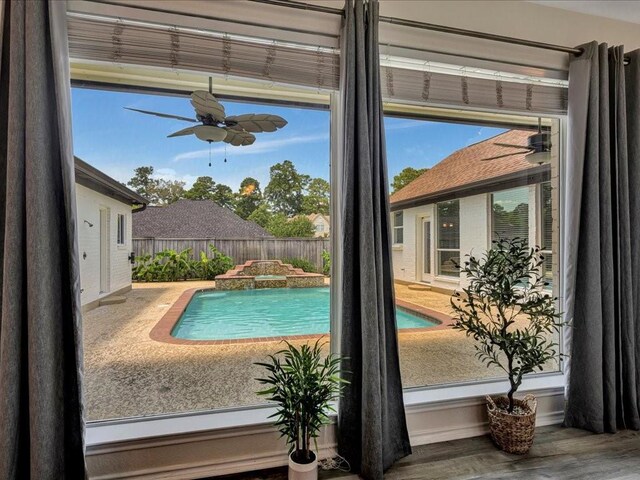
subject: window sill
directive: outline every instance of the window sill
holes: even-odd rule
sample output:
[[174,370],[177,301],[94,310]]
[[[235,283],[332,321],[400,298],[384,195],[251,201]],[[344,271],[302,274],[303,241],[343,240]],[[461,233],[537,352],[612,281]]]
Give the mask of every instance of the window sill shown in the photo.
[[403,244],[395,244],[393,245],[392,246],[392,250],[395,251],[402,251],[404,247]]
[[[156,437],[160,437],[219,430],[241,430],[271,424],[273,419],[267,418],[275,412],[275,407],[267,405],[203,412],[192,412],[160,416],[100,421],[87,424],[86,432],[86,446],[92,447]],[[451,385],[441,385],[429,387],[418,387],[405,389],[403,393],[405,406],[408,411],[428,409],[431,404],[442,404],[481,397],[486,395],[503,394],[509,389],[508,381],[498,380]],[[565,387],[565,375],[560,372],[540,374],[524,380],[519,392],[537,390],[560,389]]]

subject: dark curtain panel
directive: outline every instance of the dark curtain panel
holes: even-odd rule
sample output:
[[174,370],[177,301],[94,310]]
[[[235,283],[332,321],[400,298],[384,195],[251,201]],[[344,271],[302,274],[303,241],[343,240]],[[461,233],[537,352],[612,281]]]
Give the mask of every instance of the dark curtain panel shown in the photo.
[[631,64],[624,66],[624,47],[612,47],[594,42],[584,46],[585,52],[571,60],[569,80],[569,151],[567,176],[569,183],[566,205],[569,279],[567,289],[574,292],[566,306],[570,320],[572,314],[570,370],[565,425],[600,432],[613,432],[623,428],[640,429],[640,223],[640,93],[640,51],[631,52]]
[[343,251],[341,329],[341,354],[348,357],[342,364],[349,382],[339,408],[339,451],[350,462],[353,469],[367,479],[381,479],[384,471],[398,459],[411,453],[405,418],[398,352],[393,282],[390,255],[390,215],[388,203],[388,185],[379,71],[378,32],[378,3],[348,0],[346,4],[346,18],[343,30],[343,63],[342,86],[344,123],[343,128],[343,173],[340,247]]
[[86,477],[85,469],[81,391],[81,351],[79,282],[75,224],[74,175],[71,135],[70,96],[66,28],[66,2],[53,0],[15,0],[4,3],[0,65],[0,436],[0,479],[82,479]]

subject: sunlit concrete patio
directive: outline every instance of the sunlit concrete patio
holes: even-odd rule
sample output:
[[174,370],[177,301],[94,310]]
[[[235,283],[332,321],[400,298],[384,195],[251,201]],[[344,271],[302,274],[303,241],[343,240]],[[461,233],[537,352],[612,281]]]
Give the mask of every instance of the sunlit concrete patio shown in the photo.
[[[254,379],[262,372],[253,363],[280,349],[282,344],[278,341],[224,345],[177,345],[154,341],[149,336],[150,331],[186,289],[212,287],[212,281],[192,281],[188,282],[134,284],[125,303],[99,307],[85,314],[83,324],[86,410],[88,421],[254,405],[262,402],[255,392],[260,386]],[[500,376],[499,370],[486,368],[476,359],[472,342],[461,333],[450,329],[426,330],[422,332],[399,333],[403,385],[409,387],[468,381]],[[427,290],[421,286],[396,284],[396,298],[446,313],[450,312],[448,295]]]

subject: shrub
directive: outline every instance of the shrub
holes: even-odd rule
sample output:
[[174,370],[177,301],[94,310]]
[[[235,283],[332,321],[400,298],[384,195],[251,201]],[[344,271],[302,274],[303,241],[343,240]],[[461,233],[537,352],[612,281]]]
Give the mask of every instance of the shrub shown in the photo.
[[281,261],[286,264],[291,264],[295,268],[299,268],[306,272],[311,273],[317,273],[317,269],[313,263],[305,259],[301,258],[283,258]]
[[224,273],[234,267],[233,259],[219,251],[214,245],[210,244],[209,249],[212,255],[208,258],[205,252],[200,252],[200,261],[198,263],[197,269],[199,278],[210,280],[213,280],[216,276]]
[[137,281],[148,281],[168,282],[192,279],[204,279],[211,280],[230,269],[234,266],[233,260],[218,250],[213,245],[209,245],[211,257],[207,256],[204,252],[200,252],[200,260],[192,259],[192,249],[186,249],[180,252],[169,249],[159,252],[154,256],[147,254],[136,257],[134,266],[132,270],[132,280]]
[[331,272],[331,259],[330,252],[326,250],[323,250],[322,254],[323,268],[323,273],[324,275],[329,276]]

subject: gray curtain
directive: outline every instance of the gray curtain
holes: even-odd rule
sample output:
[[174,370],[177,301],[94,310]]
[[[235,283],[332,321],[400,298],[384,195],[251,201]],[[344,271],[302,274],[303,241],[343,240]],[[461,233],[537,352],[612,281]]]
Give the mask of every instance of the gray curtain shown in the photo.
[[569,79],[569,131],[566,208],[566,241],[565,245],[567,278],[565,310],[572,324],[569,379],[565,425],[600,432],[613,432],[622,428],[640,429],[640,275],[640,130],[640,51],[631,52],[631,64],[624,66],[624,47],[612,47],[594,42],[583,46],[584,54],[571,59]]
[[352,469],[368,479],[381,479],[384,471],[398,459],[411,453],[405,418],[398,352],[393,281],[391,264],[390,219],[382,104],[380,88],[378,38],[378,3],[347,0],[343,38],[342,106],[344,122],[342,134],[343,146],[343,170],[340,248],[343,253],[341,285],[341,354],[347,357],[342,366],[349,381],[339,408],[338,452],[351,462]]
[[54,0],[15,0],[4,3],[0,65],[0,398],[0,479],[81,479],[86,477],[85,467],[81,394],[81,348],[79,286],[75,222],[74,178],[71,132],[70,91],[66,28],[66,2]]

